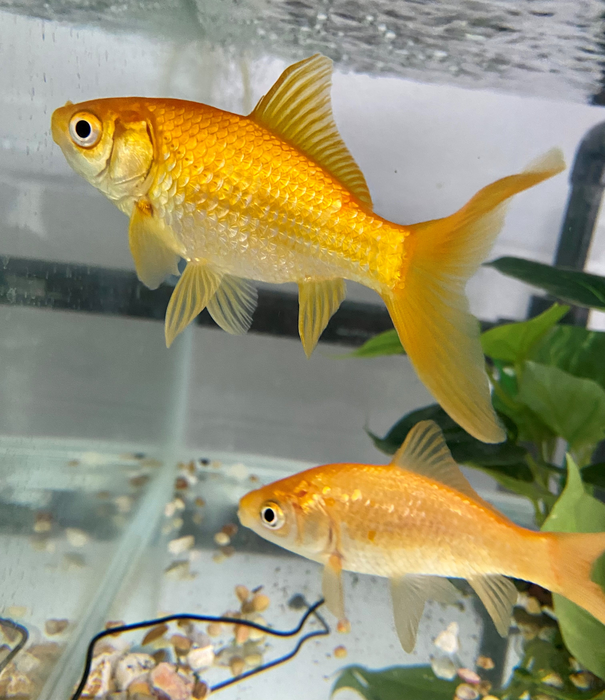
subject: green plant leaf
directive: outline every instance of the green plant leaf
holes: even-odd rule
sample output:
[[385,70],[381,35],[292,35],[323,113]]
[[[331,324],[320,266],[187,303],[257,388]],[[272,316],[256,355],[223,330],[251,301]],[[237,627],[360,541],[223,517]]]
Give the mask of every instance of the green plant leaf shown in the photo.
[[575,305],[598,309],[605,309],[605,278],[580,271],[547,265],[514,257],[503,257],[485,264],[494,268],[504,274],[536,287],[540,288],[554,296]]
[[565,439],[573,451],[598,443],[605,435],[605,390],[592,380],[578,378],[558,368],[527,361],[524,366],[519,388],[518,398],[526,405],[557,435]]
[[351,352],[340,357],[349,357],[368,358],[380,356],[399,354],[405,354],[405,351],[400,341],[396,330],[392,329],[379,334],[368,340],[363,345]]
[[523,461],[527,450],[508,439],[504,442],[496,444],[488,444],[475,439],[450,418],[440,406],[436,404],[409,413],[394,425],[382,439],[368,430],[368,433],[378,449],[388,454],[394,454],[404,441],[409,431],[419,422],[425,420],[434,420],[443,432],[445,439],[454,459],[459,463],[481,468],[494,476],[493,472],[501,473],[510,478],[531,482],[533,478],[530,469]]
[[437,678],[434,674],[430,666],[412,666],[392,667],[377,671],[370,671],[360,666],[354,665],[344,669],[331,690],[331,695],[344,688],[352,689],[367,700],[451,700],[454,696],[459,680],[449,681]]
[[556,304],[538,316],[526,321],[501,325],[484,332],[481,337],[483,352],[491,358],[511,363],[516,363],[525,360],[531,351],[545,335],[569,310],[568,306]]
[[[605,626],[583,609],[558,594],[553,594],[554,607],[565,644],[577,660],[594,674],[605,680]],[[605,530],[605,505],[585,492],[578,466],[568,454],[567,461],[568,478],[565,488],[542,527],[543,531],[574,532],[597,532]],[[603,577],[602,556],[593,569],[593,579],[601,585],[605,584]]]
[[544,364],[556,366],[576,376],[594,380],[605,389],[605,333],[597,331],[591,331],[579,326],[561,325],[550,329],[539,344],[533,349],[527,359]]

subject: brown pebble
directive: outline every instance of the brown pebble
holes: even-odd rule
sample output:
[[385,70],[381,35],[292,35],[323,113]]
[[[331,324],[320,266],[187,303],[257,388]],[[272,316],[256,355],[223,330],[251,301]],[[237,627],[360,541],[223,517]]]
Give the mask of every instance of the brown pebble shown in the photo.
[[170,641],[175,650],[177,654],[182,655],[186,655],[191,648],[192,644],[191,640],[187,637],[183,635],[175,634],[170,639]]
[[49,636],[60,634],[68,627],[69,623],[68,619],[50,619],[45,622],[45,633]]
[[211,637],[216,637],[222,635],[223,627],[221,623],[210,623],[206,628],[207,634]]
[[234,555],[236,551],[234,547],[230,546],[225,546],[220,548],[222,549],[220,550],[222,554],[225,558],[228,558]]
[[177,477],[175,481],[175,489],[178,490],[184,490],[188,488],[189,487],[189,483],[186,478],[182,477]]
[[336,628],[339,633],[347,634],[351,631],[351,626],[349,620],[345,618],[338,621]]
[[494,661],[489,657],[480,655],[477,659],[476,663],[477,667],[487,670],[492,670],[495,666]]
[[249,481],[253,483],[258,483],[260,478],[255,475],[250,475],[249,477]]
[[263,612],[269,607],[270,603],[269,597],[262,593],[258,593],[254,595],[252,602],[254,611],[257,612]]
[[235,588],[235,593],[238,599],[243,603],[249,599],[250,595],[250,591],[246,586],[242,585],[237,585]]
[[249,627],[245,625],[237,625],[235,628],[235,635],[234,633],[236,644],[240,645],[245,643],[249,637]]
[[184,630],[187,634],[191,634],[192,633],[194,628],[192,622],[189,620],[185,619],[181,619],[176,622],[178,627]]
[[193,689],[192,694],[192,700],[202,700],[210,695],[210,690],[208,685],[202,681],[197,681]]
[[252,600],[248,600],[244,602],[243,602],[241,606],[241,612],[244,614],[250,614],[254,612],[255,612],[255,610],[254,605]]
[[492,687],[492,683],[486,680],[482,680],[478,685],[477,683],[477,688],[482,696],[488,695],[490,692]]
[[229,524],[224,525],[220,532],[222,532],[228,536],[229,538],[233,538],[237,533],[238,529],[237,525],[236,525],[232,523],[227,523]]
[[130,479],[130,485],[134,488],[141,488],[149,481],[150,477],[144,474],[142,475],[135,476]]
[[52,529],[52,525],[53,519],[52,514],[47,512],[40,512],[35,515],[34,531],[38,533],[43,533],[48,532]]
[[154,658],[154,659],[158,665],[162,663],[168,659],[168,654],[166,650],[164,649],[160,649],[150,655]]
[[108,630],[121,627],[125,625],[125,622],[121,620],[117,620],[119,621],[108,621],[105,626],[105,629]]
[[186,468],[188,472],[192,475],[194,475],[196,471],[196,467],[195,463],[192,459],[187,465]]
[[197,525],[201,525],[204,515],[200,512],[192,514],[192,522]]
[[111,496],[111,492],[107,491],[101,491],[97,492],[96,497],[100,500],[105,500],[110,498]]
[[144,646],[151,643],[156,640],[164,636],[168,629],[168,624],[160,624],[150,629],[145,636],[142,641],[142,645]]
[[73,459],[69,461],[68,462],[68,466],[72,467],[76,467],[80,464],[79,460]]
[[335,648],[333,652],[335,657],[338,658],[344,658],[346,657],[348,652],[347,651],[346,647],[342,645],[340,645]]
[[206,505],[206,501],[201,497],[196,497],[195,500],[195,506],[199,507],[203,507]]
[[153,698],[153,692],[150,685],[148,681],[144,679],[137,679],[128,685],[128,696],[131,697],[136,698],[136,700],[141,700],[146,697]]
[[240,657],[234,656],[230,662],[230,666],[231,672],[233,676],[237,676],[241,675],[244,670],[245,666],[244,660]]

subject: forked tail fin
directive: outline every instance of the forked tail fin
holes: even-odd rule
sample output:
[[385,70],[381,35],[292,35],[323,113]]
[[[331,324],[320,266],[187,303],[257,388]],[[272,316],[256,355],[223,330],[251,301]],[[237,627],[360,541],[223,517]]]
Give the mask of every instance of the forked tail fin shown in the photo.
[[503,224],[507,200],[515,194],[531,187],[563,170],[565,166],[561,150],[554,149],[528,167],[524,172],[501,179],[480,190],[461,210],[446,218],[417,224],[410,227],[409,245],[403,265],[401,283],[394,289],[382,294],[401,341],[420,378],[448,414],[473,436],[485,442],[498,442],[504,440],[505,434],[493,410],[480,342],[478,321],[470,314],[465,288],[467,282],[487,256]]
[[592,569],[596,560],[605,552],[605,532],[600,533],[549,533],[553,539],[551,546],[551,555],[552,579],[540,583],[556,593],[560,594],[587,611],[605,625],[605,593],[599,585],[591,580]]

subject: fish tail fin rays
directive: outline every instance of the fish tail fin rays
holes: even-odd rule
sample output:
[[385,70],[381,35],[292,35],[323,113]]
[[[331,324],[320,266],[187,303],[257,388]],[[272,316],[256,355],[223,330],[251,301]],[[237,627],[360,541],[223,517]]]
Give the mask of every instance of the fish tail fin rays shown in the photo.
[[503,224],[507,200],[515,194],[533,186],[565,169],[562,153],[555,148],[523,172],[501,179],[482,189],[461,209],[449,217],[410,226],[408,253],[402,264],[402,276],[400,284],[382,295],[403,345],[420,378],[449,415],[474,437],[488,443],[501,442],[506,436],[494,412],[479,337],[479,325],[475,317],[471,315],[465,291],[466,283],[488,255]]
[[210,268],[206,264],[197,262],[188,262],[172,294],[167,308],[165,320],[165,332],[166,346],[170,347],[173,341],[206,306],[215,294],[221,282],[221,275]]
[[310,357],[321,335],[332,316],[338,309],[346,295],[346,286],[344,280],[340,278],[329,280],[303,282],[299,283],[299,332],[306,356]]
[[552,580],[543,583],[555,593],[558,593],[584,609],[605,625],[605,593],[602,587],[591,578],[594,565],[601,555],[605,554],[605,533],[550,533],[548,538],[552,538],[552,544],[550,550],[550,557],[552,573]]

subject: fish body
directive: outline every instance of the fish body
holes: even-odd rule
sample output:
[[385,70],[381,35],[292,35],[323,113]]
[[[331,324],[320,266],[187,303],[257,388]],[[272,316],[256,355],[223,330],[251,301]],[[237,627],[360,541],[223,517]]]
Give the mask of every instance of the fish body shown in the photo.
[[452,418],[478,438],[493,443],[505,438],[493,409],[475,319],[470,315],[464,289],[467,281],[488,254],[503,221],[506,200],[564,169],[561,153],[555,150],[525,171],[490,184],[451,217],[408,226],[391,223],[374,213],[366,181],[337,131],[330,106],[331,62],[318,54],[289,67],[249,116],[236,115],[203,104],[163,98],[111,98],[66,105],[52,113],[52,133],[71,166],[130,217],[129,242],[138,276],[149,288],[156,288],[169,274],[179,274],[177,263],[181,257],[188,261],[168,305],[165,328],[167,346],[206,307],[219,326],[234,334],[248,331],[256,301],[256,292],[249,280],[273,283],[296,282],[299,288],[299,330],[305,352],[310,355],[327,323],[346,295],[345,279],[358,282],[381,294],[407,353],[422,380]]
[[517,526],[476,493],[453,460],[439,429],[431,420],[416,424],[391,464],[383,466],[356,464],[334,464],[313,468],[251,492],[240,500],[239,520],[266,539],[324,565],[324,592],[329,608],[339,617],[344,618],[344,604],[340,572],[344,570],[386,577],[391,581],[396,627],[405,650],[412,650],[418,624],[426,599],[449,600],[454,596],[447,578],[466,578],[485,604],[501,634],[506,634],[517,590],[505,576],[532,581],[569,598],[605,622],[605,594],[589,577],[594,560],[605,551],[605,533],[572,535],[536,532]]

